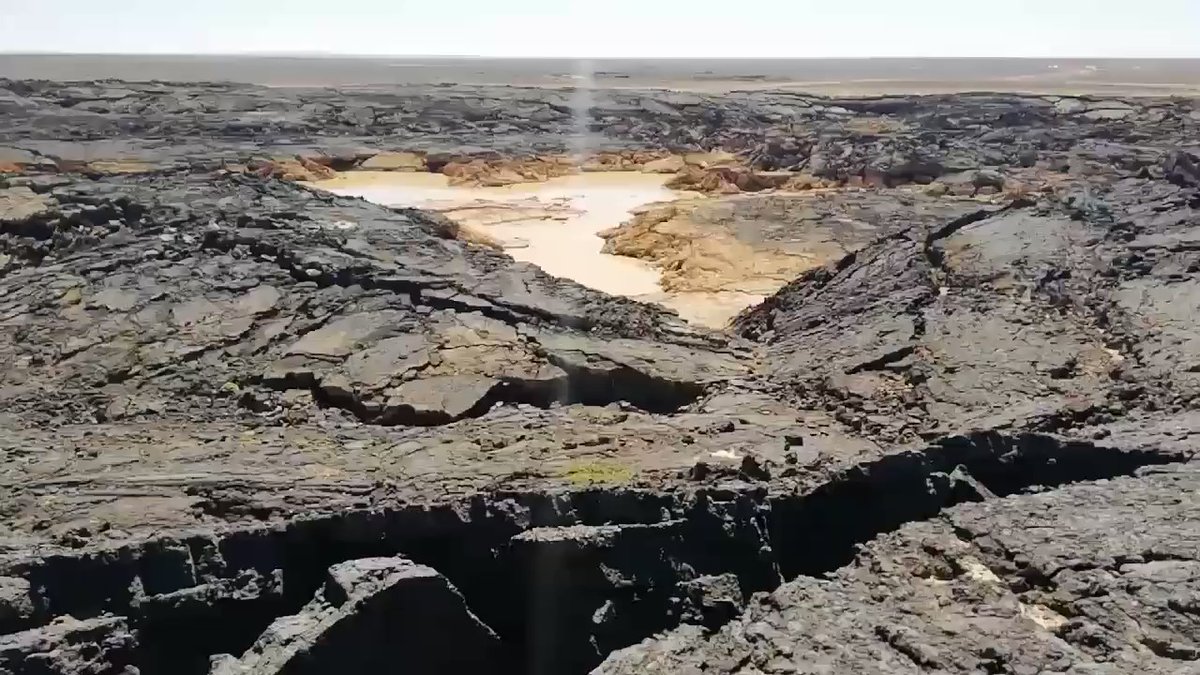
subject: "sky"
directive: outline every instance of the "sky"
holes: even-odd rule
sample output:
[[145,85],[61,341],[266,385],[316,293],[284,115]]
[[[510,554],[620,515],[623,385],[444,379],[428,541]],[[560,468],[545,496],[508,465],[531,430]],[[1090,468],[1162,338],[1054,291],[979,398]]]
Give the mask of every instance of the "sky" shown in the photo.
[[0,52],[147,53],[322,53],[380,55],[451,55],[577,57],[775,57],[997,56],[1016,57],[1200,57],[1200,0],[1004,0],[994,3],[959,0],[415,0],[0,0]]

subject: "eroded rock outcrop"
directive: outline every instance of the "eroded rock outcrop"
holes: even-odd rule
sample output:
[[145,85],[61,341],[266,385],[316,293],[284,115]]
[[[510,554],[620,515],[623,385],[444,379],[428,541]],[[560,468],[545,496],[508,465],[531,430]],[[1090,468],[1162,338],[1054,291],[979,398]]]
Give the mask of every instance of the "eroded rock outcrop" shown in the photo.
[[1200,628],[1194,610],[1200,545],[1195,538],[1196,502],[1179,497],[1196,485],[1195,467],[1154,470],[1141,476],[956,507],[937,519],[907,526],[868,545],[855,562],[826,579],[802,577],[751,603],[749,611],[709,637],[693,626],[615,653],[595,673],[759,672],[970,673],[981,672],[1158,673],[1175,675],[1193,670],[1200,653],[1196,640]]
[[44,626],[21,632],[0,636],[0,672],[16,675],[55,675],[68,673],[82,675],[133,675],[137,673],[135,653],[138,639],[123,618],[104,617],[82,620],[64,615]]
[[[1124,412],[1147,396],[1171,408],[1194,398],[1190,375],[1180,372],[1169,378],[1156,356],[1167,342],[1177,356],[1187,353],[1189,342],[1164,304],[1169,296],[1173,307],[1187,307],[1192,273],[1178,273],[1191,255],[1166,243],[1190,217],[1189,195],[1163,181],[1139,183],[1127,181],[1086,199],[1079,193],[1038,203],[1017,202],[999,211],[989,206],[932,229],[915,228],[881,240],[827,267],[806,273],[738,321],[743,334],[767,342],[774,371],[822,404],[869,428],[900,423],[894,412],[922,410],[928,415],[909,422],[909,433],[929,433],[939,425],[1037,425],[1053,429]],[[1159,263],[1146,265],[1143,250],[1157,250]],[[1160,209],[1171,215],[1153,220],[1140,216]],[[1140,395],[1129,394],[1130,381],[1144,382]],[[1133,325],[1151,326],[1132,338]]]
[[499,638],[471,614],[461,595],[444,577],[432,569],[401,558],[363,558],[330,567],[325,584],[298,614],[277,619],[239,660],[229,656],[214,657],[212,675],[259,675],[316,673],[375,672],[401,667],[404,671],[426,675],[493,671],[500,651]]
[[767,296],[809,269],[824,266],[885,236],[923,222],[930,227],[981,208],[981,204],[967,200],[933,199],[916,192],[867,192],[834,190],[741,196],[722,200],[686,200],[648,208],[631,220],[600,235],[606,239],[605,252],[650,260],[663,269],[662,285],[666,290],[701,292],[737,292]]
[[[5,248],[14,259],[28,261],[6,274],[7,306],[35,323],[10,322],[8,411],[16,413],[57,387],[78,419],[113,419],[196,408],[189,400],[262,412],[303,403],[341,408],[365,421],[389,424],[439,424],[482,413],[498,402],[604,404],[623,399],[652,410],[672,410],[697,397],[707,384],[745,372],[719,337],[696,334],[676,319],[649,307],[575,287],[566,295],[550,290],[563,284],[495,252],[443,239],[423,216],[316,194],[281,183],[258,183],[246,178],[194,176],[120,183],[92,182],[52,185],[39,194],[24,187],[9,188],[24,204],[11,208]],[[57,331],[71,334],[65,341],[34,339]],[[708,342],[712,358],[699,358],[694,346]]]

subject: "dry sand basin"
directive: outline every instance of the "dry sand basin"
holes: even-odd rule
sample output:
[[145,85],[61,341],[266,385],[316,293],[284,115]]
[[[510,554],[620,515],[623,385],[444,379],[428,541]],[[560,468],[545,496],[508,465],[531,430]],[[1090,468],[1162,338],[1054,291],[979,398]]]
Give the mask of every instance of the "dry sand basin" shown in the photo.
[[691,195],[664,187],[670,175],[629,172],[592,172],[555,178],[542,182],[493,187],[453,186],[443,174],[354,171],[308,185],[342,195],[360,197],[379,204],[400,207],[414,207],[441,213],[463,226],[496,240],[512,258],[534,264],[547,272],[608,293],[663,305],[677,311],[684,319],[700,325],[722,328],[734,314],[762,298],[740,293],[667,293],[660,285],[661,271],[646,261],[601,252],[605,241],[598,234],[623,222],[648,205],[676,200]]

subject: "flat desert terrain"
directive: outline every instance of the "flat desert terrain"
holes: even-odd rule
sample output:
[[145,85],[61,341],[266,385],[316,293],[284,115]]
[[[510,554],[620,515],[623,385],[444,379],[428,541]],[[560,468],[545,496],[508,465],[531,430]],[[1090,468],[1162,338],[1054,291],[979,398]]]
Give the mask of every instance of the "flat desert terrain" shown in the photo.
[[45,79],[64,81],[114,78],[131,81],[229,81],[276,86],[347,86],[367,84],[497,84],[561,88],[587,82],[601,88],[659,88],[700,91],[730,91],[746,89],[790,89],[830,95],[865,95],[895,93],[942,93],[972,91],[1128,95],[1190,94],[1200,91],[1200,59],[1004,59],[1000,58],[890,59],[600,59],[594,60],[419,57],[211,56],[65,55],[0,54],[0,77]]

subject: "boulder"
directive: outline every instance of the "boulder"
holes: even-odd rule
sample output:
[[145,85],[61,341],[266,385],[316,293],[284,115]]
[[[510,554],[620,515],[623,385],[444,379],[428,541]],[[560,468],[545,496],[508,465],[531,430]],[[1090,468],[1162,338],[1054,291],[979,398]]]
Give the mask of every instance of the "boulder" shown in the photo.
[[0,673],[39,675],[132,675],[138,672],[134,666],[137,639],[124,617],[104,616],[80,621],[70,616],[62,616],[45,626],[0,637]]
[[473,375],[447,375],[423,378],[409,381],[390,391],[383,414],[383,423],[440,424],[486,412],[489,395],[498,383],[495,379]]
[[737,156],[732,153],[721,150],[714,150],[707,152],[699,152],[689,153],[684,156],[683,160],[687,165],[704,169],[710,168],[736,166],[739,162]]
[[36,609],[30,583],[26,580],[18,577],[5,577],[0,577],[0,625],[7,625],[28,619],[34,615]]
[[677,155],[674,155],[663,158],[652,160],[643,165],[642,171],[646,173],[676,173],[683,170],[686,165],[683,158]]
[[1200,157],[1185,151],[1177,150],[1168,154],[1163,166],[1164,175],[1172,183],[1185,187],[1200,187]]
[[492,630],[472,614],[461,594],[447,579],[434,570],[401,557],[357,559],[332,566],[321,589],[297,614],[276,619],[241,658],[224,655],[214,657],[210,675],[306,675],[352,673],[402,672],[414,675],[455,675],[459,673],[492,672],[499,654],[500,641]]
[[360,168],[365,170],[411,172],[424,172],[427,168],[426,161],[423,155],[411,152],[383,152],[367,159],[361,163]]
[[[292,157],[277,157],[265,160],[255,160],[250,162],[247,168],[249,172],[262,177],[271,177],[286,180],[310,182],[325,180],[333,177],[335,173],[332,169],[306,157],[296,156]],[[133,172],[134,167],[128,163],[119,164],[112,162],[103,163],[105,166],[95,167],[102,163],[92,162],[92,166],[102,173],[124,173]]]
[[0,191],[0,224],[13,224],[47,216],[51,213],[53,201],[42,195],[37,194],[27,187],[19,186]]

